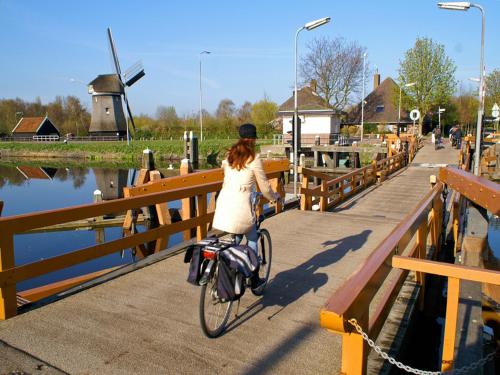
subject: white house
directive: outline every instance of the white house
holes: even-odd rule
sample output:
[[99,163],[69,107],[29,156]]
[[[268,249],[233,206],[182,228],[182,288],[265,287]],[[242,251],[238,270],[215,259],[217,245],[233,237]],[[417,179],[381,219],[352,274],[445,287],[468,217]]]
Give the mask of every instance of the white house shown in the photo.
[[[305,87],[299,90],[297,98],[298,104],[298,114],[301,120],[301,145],[313,145],[317,136],[320,136],[320,144],[328,144],[333,143],[333,136],[340,132],[340,112],[332,109],[328,106],[327,102],[316,93],[316,86],[314,80],[309,87]],[[285,143],[291,141],[292,123],[294,112],[294,97],[293,95],[279,107],[279,115],[281,116],[283,125],[283,138]]]

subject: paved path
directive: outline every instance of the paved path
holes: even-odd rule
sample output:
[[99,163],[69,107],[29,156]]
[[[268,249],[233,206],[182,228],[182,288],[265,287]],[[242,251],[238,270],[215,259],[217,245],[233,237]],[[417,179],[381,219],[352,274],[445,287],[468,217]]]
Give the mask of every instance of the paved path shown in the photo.
[[[156,373],[161,374],[316,374],[337,373],[340,367],[340,337],[319,328],[319,310],[331,294],[357,269],[376,246],[415,205],[429,189],[429,174],[437,174],[437,168],[416,165],[408,168],[370,191],[343,205],[343,209],[325,213],[292,210],[267,220],[264,224],[271,232],[274,246],[271,282],[263,297],[258,298],[248,293],[243,297],[239,309],[239,317],[233,321],[228,333],[217,339],[208,339],[202,334],[198,319],[199,288],[186,283],[187,269],[181,256],[175,256],[59,301],[0,323],[0,341],[31,355],[25,362],[40,360],[53,367],[53,373],[92,374]],[[436,151],[430,147],[424,147],[417,156],[416,163],[454,162],[458,157],[456,150],[447,149]],[[0,345],[0,373],[19,369],[14,361],[1,361],[6,352]]]

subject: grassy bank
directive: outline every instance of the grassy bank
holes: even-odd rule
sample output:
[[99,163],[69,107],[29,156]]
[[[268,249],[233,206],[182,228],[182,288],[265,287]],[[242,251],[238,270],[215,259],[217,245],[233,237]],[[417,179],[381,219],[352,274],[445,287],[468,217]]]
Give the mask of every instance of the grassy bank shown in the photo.
[[[128,146],[125,141],[119,142],[69,142],[65,144],[61,142],[53,143],[0,142],[0,155],[11,157],[39,157],[50,158],[54,157],[69,158],[81,158],[93,160],[140,160],[143,150],[148,148],[154,151],[155,159],[160,160],[175,160],[183,157],[184,151],[184,146],[183,141],[177,140],[159,140],[145,141],[133,140]],[[199,153],[201,158],[205,159],[208,157],[224,157],[226,150],[236,141],[232,140],[205,140],[199,146]],[[265,140],[258,143],[263,144],[267,142]]]

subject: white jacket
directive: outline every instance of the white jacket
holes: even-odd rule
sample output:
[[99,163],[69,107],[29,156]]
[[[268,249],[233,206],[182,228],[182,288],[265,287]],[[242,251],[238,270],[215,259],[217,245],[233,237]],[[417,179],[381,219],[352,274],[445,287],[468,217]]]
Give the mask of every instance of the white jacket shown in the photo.
[[224,171],[224,182],[216,203],[216,208],[213,221],[213,228],[221,230],[229,233],[240,234],[244,234],[250,231],[255,222],[250,200],[251,198],[251,192],[256,191],[256,182],[265,198],[271,200],[275,199],[273,191],[265,174],[262,162],[260,155],[256,155],[255,159],[244,168],[240,170],[231,167],[226,159],[222,163],[222,167]]

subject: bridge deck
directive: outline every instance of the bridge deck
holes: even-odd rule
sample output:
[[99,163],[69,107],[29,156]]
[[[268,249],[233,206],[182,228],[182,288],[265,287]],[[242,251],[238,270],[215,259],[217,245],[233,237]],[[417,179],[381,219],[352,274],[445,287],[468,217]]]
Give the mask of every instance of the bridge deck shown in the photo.
[[[30,360],[21,353],[18,359],[0,346],[0,373],[20,369],[39,359],[54,367],[70,373],[194,373],[260,374],[264,373],[307,374],[336,373],[340,367],[340,337],[329,333],[319,327],[319,310],[329,296],[357,269],[376,246],[415,205],[429,189],[429,176],[438,170],[416,164],[354,199],[333,212],[325,213],[292,210],[274,217],[264,223],[273,236],[273,249],[272,281],[263,297],[255,297],[248,293],[242,298],[239,313],[226,334],[215,340],[204,338],[198,320],[199,288],[186,283],[187,269],[182,256],[175,256],[59,301],[0,323],[0,340],[37,358]],[[455,163],[458,157],[456,150],[447,149],[435,151],[428,145],[420,151],[414,163]]]

